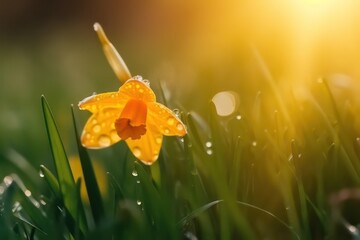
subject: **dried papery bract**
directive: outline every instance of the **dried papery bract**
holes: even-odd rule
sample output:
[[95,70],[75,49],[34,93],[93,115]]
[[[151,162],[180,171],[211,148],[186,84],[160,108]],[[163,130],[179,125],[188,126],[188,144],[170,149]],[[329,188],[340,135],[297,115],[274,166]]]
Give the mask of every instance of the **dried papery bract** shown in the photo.
[[95,23],[94,25],[94,29],[97,33],[100,41],[102,45],[105,55],[109,63],[116,75],[118,79],[122,82],[124,82],[131,78],[131,74],[123,59],[112,44],[108,39],[103,30],[103,29],[99,23]]

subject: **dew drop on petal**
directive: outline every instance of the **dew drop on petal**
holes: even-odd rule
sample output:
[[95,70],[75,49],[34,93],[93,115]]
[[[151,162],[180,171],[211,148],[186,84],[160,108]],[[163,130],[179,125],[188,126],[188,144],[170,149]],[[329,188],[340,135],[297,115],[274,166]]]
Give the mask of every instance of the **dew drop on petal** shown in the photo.
[[133,153],[136,158],[137,156],[137,158],[141,156],[141,151],[139,147],[134,147],[132,150]]
[[180,114],[180,110],[178,109],[173,109],[173,113],[177,116],[181,115]]
[[131,78],[135,80],[142,81],[143,80],[142,76],[138,75],[134,76]]
[[205,146],[209,148],[212,147],[212,142],[208,141],[205,143]]
[[142,79],[144,80],[142,81],[145,85],[150,86],[150,81],[146,79]]
[[182,124],[180,123],[178,123],[176,127],[177,127],[177,130],[182,131],[184,128]]
[[257,146],[257,142],[255,141],[253,141],[252,144],[252,146],[256,147]]
[[241,115],[237,115],[236,118],[237,120],[241,120],[242,118],[242,116]]
[[206,153],[209,155],[212,155],[213,152],[212,149],[207,149]]
[[94,125],[92,129],[94,133],[99,133],[101,130],[101,126],[97,124],[95,125]]
[[162,138],[160,137],[156,137],[155,141],[156,141],[157,144],[161,144],[162,142]]
[[159,155],[158,154],[154,154],[153,159],[153,161],[156,161],[158,159]]
[[110,134],[112,141],[116,142],[116,141],[120,140],[120,137],[118,135],[116,130],[113,130],[113,132],[112,130]]
[[168,128],[165,128],[164,131],[165,134],[169,134],[169,132],[170,132]]
[[138,176],[138,171],[137,173],[136,169],[134,169],[131,174],[133,174],[131,175],[135,177]]
[[137,205],[139,205],[139,206],[143,203],[139,200],[136,201]]
[[105,147],[110,146],[111,142],[111,139],[106,135],[100,135],[98,139],[98,142],[100,146]]
[[175,123],[175,119],[173,117],[169,117],[167,120],[167,124],[171,126],[172,125]]

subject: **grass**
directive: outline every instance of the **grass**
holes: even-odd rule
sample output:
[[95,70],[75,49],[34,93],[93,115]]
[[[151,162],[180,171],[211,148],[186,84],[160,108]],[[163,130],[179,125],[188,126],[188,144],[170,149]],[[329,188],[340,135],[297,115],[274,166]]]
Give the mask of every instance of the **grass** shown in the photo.
[[[265,76],[264,91],[258,92],[250,104],[240,104],[239,110],[228,117],[219,117],[212,101],[206,108],[207,117],[202,117],[198,113],[181,109],[181,116],[189,132],[184,138],[166,136],[158,161],[152,166],[143,165],[129,151],[124,143],[117,144],[107,161],[116,162],[119,168],[106,170],[108,193],[103,194],[95,173],[99,170],[93,164],[92,154],[79,143],[77,125],[77,110],[69,111],[68,118],[73,120],[77,149],[83,172],[83,178],[74,180],[66,152],[53,115],[45,97],[40,98],[54,164],[50,167],[40,166],[42,181],[48,183],[43,191],[35,195],[17,175],[6,176],[0,187],[1,192],[0,239],[205,239],[360,239],[358,207],[353,208],[359,200],[358,187],[360,182],[359,143],[354,126],[357,116],[351,113],[332,93],[327,79],[316,81],[306,89],[306,93],[298,97],[278,86],[265,66],[261,64]],[[89,202],[83,201],[80,191],[86,185]]]

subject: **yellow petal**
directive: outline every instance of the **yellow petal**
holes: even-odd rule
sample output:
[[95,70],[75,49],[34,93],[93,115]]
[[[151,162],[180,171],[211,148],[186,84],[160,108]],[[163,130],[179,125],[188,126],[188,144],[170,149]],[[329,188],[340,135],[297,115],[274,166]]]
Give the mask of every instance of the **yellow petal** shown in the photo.
[[124,61],[120,55],[112,44],[108,39],[105,34],[100,24],[99,23],[95,23],[94,25],[94,29],[97,33],[100,40],[106,57],[109,63],[116,75],[119,80],[124,82],[132,77],[129,70]]
[[121,109],[116,108],[105,108],[93,114],[88,120],[83,130],[81,138],[82,145],[85,147],[94,149],[103,148],[107,147],[116,143],[121,140],[116,131],[114,121],[119,117]]
[[181,121],[174,113],[174,112],[169,109],[165,106],[159,103],[153,102],[155,103],[148,103],[148,121],[147,126],[148,124],[147,128],[154,127],[158,128],[160,132],[164,135],[169,136],[183,136],[187,133],[185,125],[181,122]]
[[156,161],[160,152],[163,137],[161,133],[156,129],[150,129],[148,128],[145,135],[144,135],[139,139],[133,140],[130,138],[126,140],[125,140],[129,148],[135,157],[140,160],[146,165],[150,165]]
[[120,108],[122,109],[125,105],[128,99],[126,96],[122,96],[121,98],[118,92],[107,92],[109,93],[104,93],[91,96],[86,98],[81,101],[80,101],[78,105],[81,110],[88,110],[93,113],[95,113],[105,108]]
[[145,101],[146,102],[154,102],[156,101],[156,97],[154,93],[150,87],[145,83],[142,81],[134,79],[131,79],[127,81],[119,88],[119,95],[123,98],[129,98],[127,99],[133,98]]

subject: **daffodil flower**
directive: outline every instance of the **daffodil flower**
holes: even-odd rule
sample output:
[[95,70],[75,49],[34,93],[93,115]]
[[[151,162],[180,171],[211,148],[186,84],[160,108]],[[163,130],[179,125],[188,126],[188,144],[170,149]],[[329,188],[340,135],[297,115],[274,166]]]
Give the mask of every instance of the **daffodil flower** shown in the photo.
[[170,136],[184,136],[186,133],[186,128],[176,114],[165,106],[156,102],[156,96],[149,86],[147,82],[142,81],[139,77],[134,77],[125,82],[119,89],[118,92],[109,92],[91,96],[82,100],[79,104],[80,110],[89,110],[92,114],[85,126],[81,138],[82,146],[95,149],[108,147],[122,140],[126,141],[127,144],[134,156],[144,163],[149,165],[157,160],[163,140],[163,135]]

